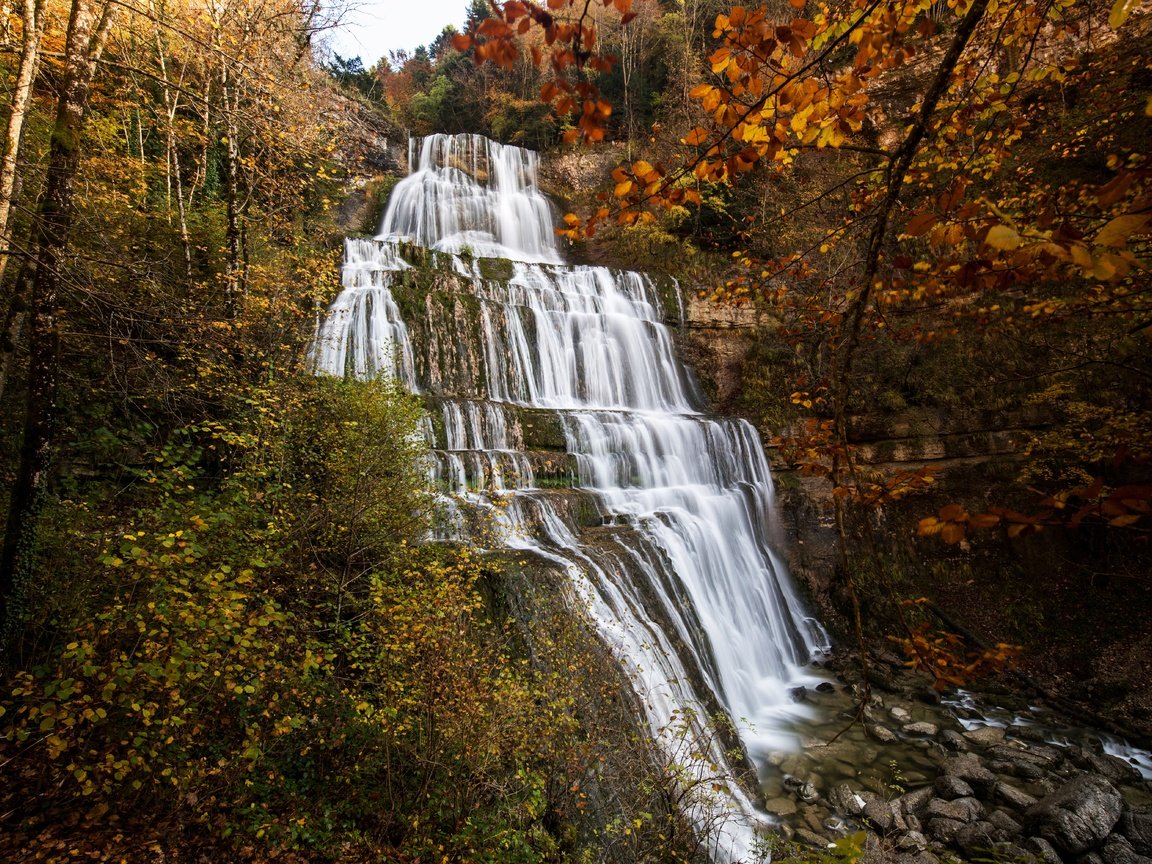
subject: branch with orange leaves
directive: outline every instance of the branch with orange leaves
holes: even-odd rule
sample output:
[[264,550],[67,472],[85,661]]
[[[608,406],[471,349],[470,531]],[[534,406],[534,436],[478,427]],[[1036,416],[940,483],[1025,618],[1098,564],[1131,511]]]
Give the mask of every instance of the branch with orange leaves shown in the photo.
[[[452,45],[462,53],[471,50],[478,65],[487,61],[509,70],[523,57],[539,68],[549,66],[554,78],[542,86],[540,98],[562,117],[569,116],[579,107],[580,113],[576,128],[565,132],[565,141],[572,142],[579,136],[586,144],[603,140],[612,108],[609,102],[601,98],[599,88],[586,76],[587,69],[608,74],[616,61],[615,57],[597,53],[597,29],[589,20],[594,0],[546,0],[546,8],[528,0],[488,0],[493,16],[480,21],[472,32],[455,36]],[[603,6],[619,13],[623,25],[636,16],[631,8],[633,0],[601,0]],[[546,49],[526,45],[524,38],[535,28],[542,34]],[[570,10],[570,14],[562,18],[564,10]]]
[[1035,512],[1025,513],[1004,507],[993,507],[982,513],[970,513],[962,505],[954,503],[943,506],[937,514],[920,520],[917,531],[920,536],[936,536],[948,544],[960,544],[973,531],[1003,526],[1008,537],[1015,538],[1037,533],[1049,527],[1077,528],[1086,522],[1107,525],[1114,528],[1146,529],[1152,521],[1152,484],[1127,484],[1109,489],[1098,477],[1088,486],[1065,490],[1049,495],[1032,490],[1041,496]]

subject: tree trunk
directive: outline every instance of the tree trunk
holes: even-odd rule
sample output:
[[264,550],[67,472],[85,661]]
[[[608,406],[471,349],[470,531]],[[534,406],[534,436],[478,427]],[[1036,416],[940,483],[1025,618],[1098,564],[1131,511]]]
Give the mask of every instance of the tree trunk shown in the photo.
[[66,38],[64,68],[50,148],[46,184],[33,225],[33,255],[35,264],[29,292],[29,361],[27,403],[19,468],[11,496],[0,566],[0,606],[9,628],[22,611],[23,594],[34,567],[38,515],[43,503],[57,411],[58,369],[61,335],[57,312],[63,280],[61,270],[73,216],[74,180],[80,164],[80,144],[88,96],[96,64],[109,31],[116,6],[109,0],[73,0]]
[[[23,28],[20,58],[14,86],[0,166],[0,283],[3,278],[13,247],[10,228],[10,216],[16,194],[17,164],[22,142],[24,123],[31,98],[44,28],[44,0],[25,0],[23,12]],[[4,305],[5,316],[0,343],[0,400],[2,400],[12,358],[17,349],[23,330],[27,302],[20,289],[21,278]]]

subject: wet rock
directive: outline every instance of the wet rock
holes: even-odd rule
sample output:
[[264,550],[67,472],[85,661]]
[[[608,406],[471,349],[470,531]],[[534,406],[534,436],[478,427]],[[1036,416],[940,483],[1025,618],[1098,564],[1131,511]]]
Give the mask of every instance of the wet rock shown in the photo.
[[912,722],[912,715],[905,708],[898,706],[894,706],[889,709],[889,713],[893,720],[902,724]]
[[955,752],[963,752],[969,750],[969,741],[961,734],[953,730],[944,730],[940,736],[940,741],[946,749]]
[[765,809],[770,813],[781,817],[794,815],[798,809],[795,800],[789,797],[779,797],[770,800],[765,803]]
[[965,823],[953,819],[945,818],[932,818],[927,821],[926,828],[928,836],[937,841],[946,844],[950,843],[958,832],[964,827]]
[[909,723],[902,726],[902,730],[905,734],[920,737],[932,737],[938,734],[939,730],[938,726],[928,722],[922,721],[920,722]]
[[1118,832],[1122,834],[1139,854],[1152,857],[1152,812],[1139,810],[1129,810],[1123,814],[1117,828]]
[[1101,857],[1110,864],[1152,864],[1152,859],[1137,852],[1133,846],[1126,838],[1119,834],[1111,834],[1100,850]]
[[885,744],[894,743],[899,740],[898,736],[892,731],[878,724],[867,726],[867,733],[875,740]]
[[988,748],[984,755],[989,762],[1002,761],[1016,766],[1019,776],[1024,776],[1030,779],[1037,779],[1047,773],[1056,771],[1064,760],[1063,754],[1054,748],[1042,745],[1027,745],[1017,742],[1007,744],[995,745]]
[[839,784],[831,790],[828,797],[833,809],[846,816],[857,816],[862,813],[866,802],[862,796],[853,790],[846,784]]
[[829,816],[822,821],[822,829],[830,834],[839,836],[844,834],[847,830],[847,825],[844,820],[836,816]]
[[1042,864],[1063,864],[1062,859],[1055,849],[1048,840],[1040,837],[1030,837],[1021,842],[1021,846],[1035,857]]
[[985,815],[985,809],[979,801],[971,796],[949,801],[937,798],[928,803],[925,813],[925,819],[942,818],[959,821],[966,824],[982,819]]
[[899,850],[917,852],[925,850],[928,846],[928,839],[921,832],[913,830],[902,835],[895,841],[895,847]]
[[965,825],[957,831],[953,838],[953,844],[961,848],[965,853],[970,854],[974,853],[978,850],[989,850],[994,844],[1003,839],[1003,835],[995,827],[991,822],[982,820]]
[[1005,740],[1006,730],[1001,727],[985,726],[963,732],[963,738],[970,742],[979,746],[989,746],[1000,743]]
[[920,816],[928,804],[934,797],[934,788],[929,786],[910,791],[901,797],[895,802],[903,814]]
[[797,788],[796,792],[797,796],[803,803],[810,804],[816,802],[819,798],[819,793],[815,786],[810,782],[806,782]]
[[1046,839],[1061,853],[1074,856],[1082,854],[1101,844],[1118,824],[1123,808],[1123,801],[1118,791],[1104,778],[1097,775],[1085,775],[1069,782],[1027,809],[1024,815],[1024,824],[1030,832]]
[[881,833],[886,834],[895,827],[895,815],[890,804],[884,801],[874,800],[867,803],[864,808],[862,814],[867,823]]
[[803,686],[798,686],[789,689],[788,692],[789,696],[794,703],[802,703],[808,701],[808,696],[807,689]]
[[993,799],[1003,803],[1021,812],[1029,808],[1037,802],[1036,798],[1010,784],[999,782],[994,787]]
[[1126,784],[1139,783],[1142,779],[1140,772],[1135,767],[1121,759],[1110,755],[1083,752],[1072,760],[1076,765],[1090,772],[1102,775],[1111,782],[1119,784]]
[[795,835],[795,839],[806,844],[817,848],[826,849],[829,844],[828,840],[820,835],[805,828],[797,828]]
[[957,756],[945,759],[942,773],[957,777],[969,784],[980,797],[987,797],[991,792],[997,780],[996,776],[982,764],[976,755],[968,752]]
[[817,685],[814,689],[818,692],[824,694],[835,693],[835,687],[832,683],[825,681]]
[[972,787],[966,782],[958,777],[951,775],[940,775],[935,780],[934,787],[936,794],[949,801],[964,797],[973,797],[974,793]]
[[1023,828],[1021,824],[1006,812],[1003,810],[996,810],[989,817],[989,821],[1000,831],[1002,838],[1017,838],[1022,834]]
[[1046,775],[1044,769],[1034,764],[1026,762],[1013,762],[1002,760],[989,760],[986,764],[988,768],[998,775],[1017,777],[1026,781],[1035,781],[1043,779]]

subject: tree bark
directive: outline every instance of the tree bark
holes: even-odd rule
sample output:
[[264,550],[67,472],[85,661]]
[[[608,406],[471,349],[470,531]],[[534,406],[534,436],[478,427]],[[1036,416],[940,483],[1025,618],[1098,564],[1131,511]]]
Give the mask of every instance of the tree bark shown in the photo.
[[[25,0],[23,11],[21,52],[12,96],[0,166],[0,281],[2,281],[13,247],[10,226],[10,216],[16,194],[17,164],[22,142],[24,123],[31,99],[44,27],[44,0]],[[20,287],[25,280],[21,278],[17,282],[10,296],[6,298],[4,326],[0,340],[0,399],[3,398],[11,362],[20,341],[26,316],[27,301]]]
[[46,183],[34,222],[32,247],[34,266],[29,295],[29,360],[27,401],[19,468],[11,496],[0,566],[0,607],[9,628],[22,611],[23,595],[34,567],[38,516],[43,504],[57,413],[59,359],[61,335],[57,312],[63,283],[62,266],[73,218],[74,180],[80,164],[80,145],[90,85],[116,9],[111,0],[73,0],[66,37],[64,69],[51,141]]

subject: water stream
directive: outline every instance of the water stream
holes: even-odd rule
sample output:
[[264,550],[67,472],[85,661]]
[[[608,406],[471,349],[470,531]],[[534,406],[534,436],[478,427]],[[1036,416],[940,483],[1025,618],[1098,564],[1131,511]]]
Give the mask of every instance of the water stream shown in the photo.
[[[800,745],[790,724],[815,710],[790,698],[790,688],[818,683],[809,664],[827,649],[827,635],[807,611],[768,539],[774,514],[772,481],[758,435],[747,422],[709,416],[674,349],[657,285],[644,274],[565,264],[552,229],[556,216],[537,186],[535,153],[472,136],[436,136],[412,145],[408,175],[393,190],[378,238],[347,240],[343,291],[321,324],[311,358],[317,371],[335,375],[391,375],[426,397],[439,414],[429,426],[437,457],[436,480],[460,507],[485,510],[497,524],[500,544],[536,554],[569,574],[574,598],[627,671],[644,707],[647,725],[670,759],[689,762],[686,775],[702,778],[726,774],[724,747],[709,718],[717,705],[729,715],[753,761]],[[688,814],[707,835],[713,858],[721,863],[748,860],[764,817],[737,783],[703,783]],[[556,485],[570,485],[593,501],[599,524],[593,532],[581,527],[557,501]],[[433,291],[401,312],[397,291],[415,266],[440,272]],[[527,420],[556,426],[564,450],[541,462]],[[685,756],[684,729],[699,741],[697,756]]]

